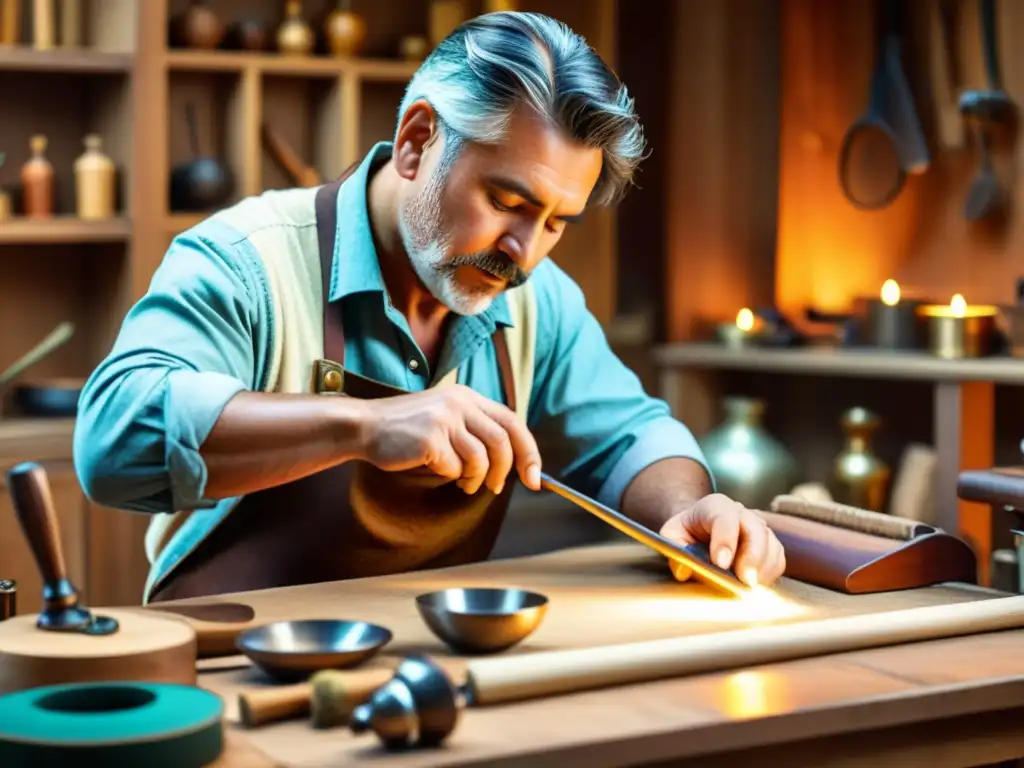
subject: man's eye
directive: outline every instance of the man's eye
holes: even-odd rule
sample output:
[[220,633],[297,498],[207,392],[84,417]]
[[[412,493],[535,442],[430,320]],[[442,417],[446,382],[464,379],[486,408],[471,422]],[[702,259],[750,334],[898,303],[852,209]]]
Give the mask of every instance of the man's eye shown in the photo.
[[514,209],[512,207],[504,205],[502,203],[492,196],[491,201],[492,206],[497,210],[503,212],[510,212]]

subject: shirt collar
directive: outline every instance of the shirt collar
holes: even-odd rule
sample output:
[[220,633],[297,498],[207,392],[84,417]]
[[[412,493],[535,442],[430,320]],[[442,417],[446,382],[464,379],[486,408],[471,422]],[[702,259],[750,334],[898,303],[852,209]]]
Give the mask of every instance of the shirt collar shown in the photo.
[[[336,235],[329,301],[336,302],[356,293],[373,292],[384,294],[386,290],[373,238],[369,215],[367,194],[369,181],[374,170],[392,154],[393,145],[389,142],[379,142],[367,154],[353,173],[341,186],[337,199],[337,211],[338,231]],[[493,332],[498,325],[513,326],[506,296],[501,293],[484,312],[477,316],[458,318],[483,332]]]

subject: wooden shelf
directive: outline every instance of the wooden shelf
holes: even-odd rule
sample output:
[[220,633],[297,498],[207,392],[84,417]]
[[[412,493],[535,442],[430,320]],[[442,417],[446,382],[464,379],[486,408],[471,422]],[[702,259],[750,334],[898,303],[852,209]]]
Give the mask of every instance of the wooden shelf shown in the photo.
[[404,82],[409,80],[418,67],[418,63],[383,59],[336,58],[323,56],[293,56],[271,53],[254,54],[237,52],[173,50],[167,53],[167,66],[170,71],[204,71],[241,72],[250,70],[267,75],[314,77],[331,77],[345,75],[354,75],[366,80],[396,82]]
[[4,468],[4,473],[0,473],[0,488],[3,488],[3,475],[7,468],[23,461],[66,461],[72,459],[72,443],[75,420],[62,418],[52,419],[46,418],[0,417],[0,468]]
[[891,352],[872,350],[815,347],[776,349],[752,348],[737,350],[713,343],[668,344],[655,349],[653,355],[660,368],[687,368],[753,370],[765,372],[881,379],[944,382],[982,381],[1000,384],[1024,384],[1024,359],[997,357],[956,360],[945,360],[923,352]]
[[51,219],[40,219],[14,218],[0,222],[0,244],[47,244],[117,242],[129,240],[131,234],[131,221],[122,217],[104,220],[85,220],[72,216],[56,216]]
[[38,50],[25,46],[6,47],[0,46],[0,71],[13,72],[52,72],[91,75],[105,73],[128,73],[133,67],[134,57],[127,53],[101,51],[85,49],[70,49]]

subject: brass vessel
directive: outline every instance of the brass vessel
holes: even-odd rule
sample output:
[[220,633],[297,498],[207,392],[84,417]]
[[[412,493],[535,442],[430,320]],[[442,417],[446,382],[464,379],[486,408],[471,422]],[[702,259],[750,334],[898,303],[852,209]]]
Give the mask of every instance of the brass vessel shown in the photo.
[[887,504],[891,472],[887,464],[873,453],[871,439],[881,424],[881,420],[877,415],[862,407],[855,407],[845,411],[839,422],[846,436],[846,445],[836,458],[834,464],[835,487],[833,491],[834,500],[848,505],[878,512],[884,512]]

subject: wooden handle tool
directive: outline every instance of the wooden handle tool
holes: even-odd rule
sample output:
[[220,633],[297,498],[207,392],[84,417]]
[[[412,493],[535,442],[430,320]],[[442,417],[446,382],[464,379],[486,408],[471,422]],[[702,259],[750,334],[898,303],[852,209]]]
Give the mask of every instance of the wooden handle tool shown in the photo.
[[261,132],[264,145],[280,166],[299,186],[306,187],[318,186],[321,182],[321,178],[316,169],[304,163],[297,153],[285,139],[271,126],[267,123],[263,123]]
[[712,563],[708,549],[705,545],[681,545],[663,537],[631,519],[572,489],[542,473],[541,478],[542,488],[553,492],[572,502],[637,541],[691,570],[696,578],[734,596],[745,596],[751,592],[751,588],[731,572],[721,568]]
[[382,667],[357,670],[323,670],[313,675],[308,682],[290,685],[272,687],[240,694],[238,701],[241,720],[246,727],[255,727],[268,723],[311,716],[313,727],[326,728],[343,723],[357,705],[363,703],[379,688],[389,681],[393,673],[391,669]]
[[471,661],[468,666],[466,692],[471,705],[478,706],[578,692],[601,687],[638,683],[668,678],[900,644],[1020,628],[1024,627],[1024,596],[1012,596],[854,616],[752,628],[721,633],[583,649],[546,652]]

